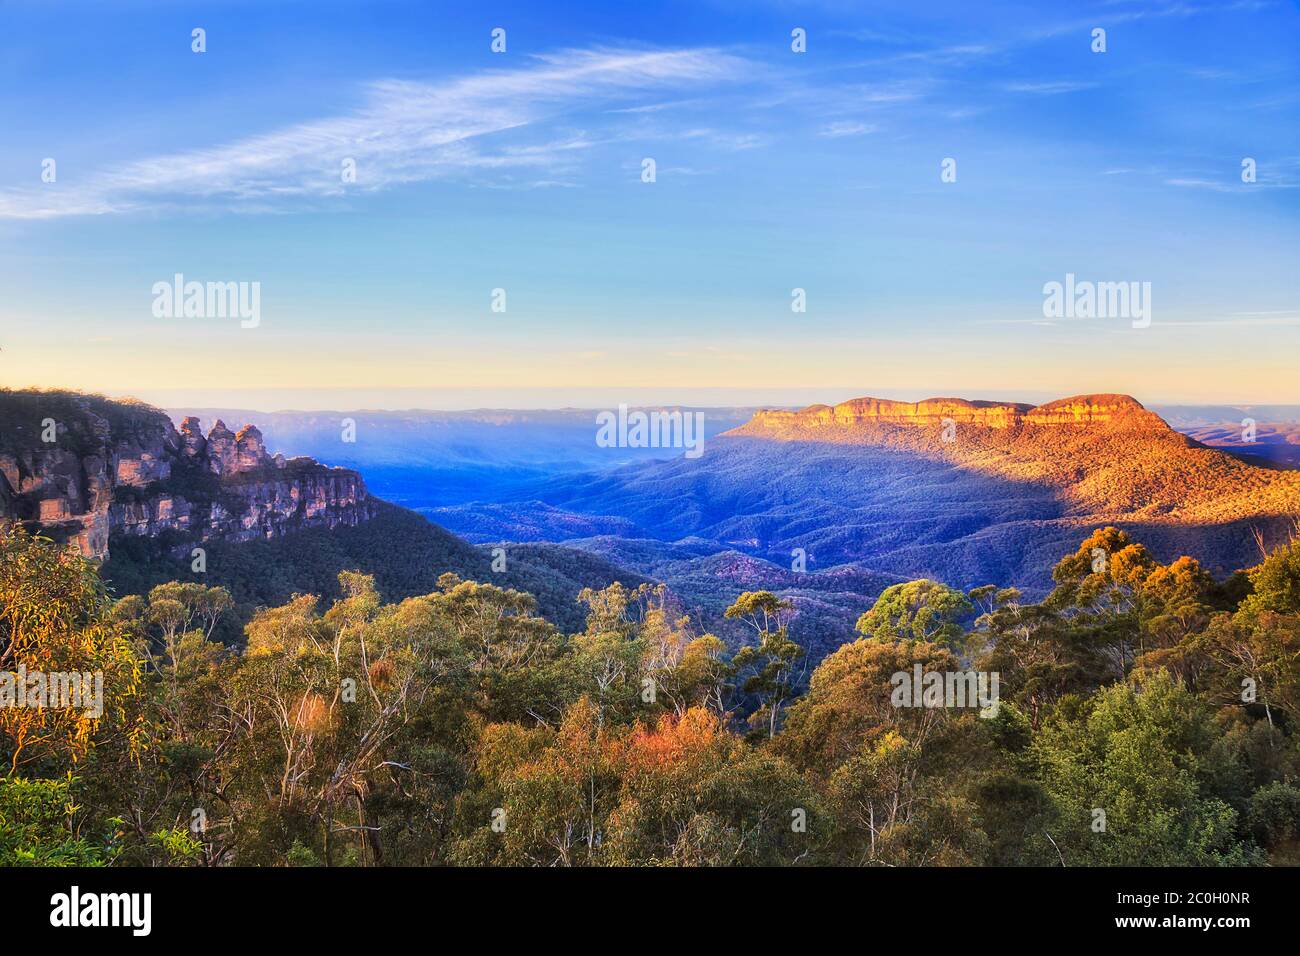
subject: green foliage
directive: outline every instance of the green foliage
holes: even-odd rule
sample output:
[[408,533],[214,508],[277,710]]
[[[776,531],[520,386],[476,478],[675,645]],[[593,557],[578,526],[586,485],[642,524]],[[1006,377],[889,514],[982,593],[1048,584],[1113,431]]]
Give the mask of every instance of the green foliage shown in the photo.
[[1153,866],[1244,864],[1254,861],[1258,853],[1237,838],[1238,813],[1203,786],[1214,735],[1209,708],[1165,673],[1155,673],[1136,682],[1107,688],[1074,713],[1066,711],[1048,721],[1031,748],[1044,786],[1056,804],[1055,841],[1067,864]]
[[203,844],[184,829],[178,826],[157,831],[150,835],[150,839],[161,855],[163,865],[185,865],[201,859],[203,851]]
[[765,733],[769,739],[775,737],[783,707],[794,695],[802,674],[797,671],[798,662],[805,657],[804,649],[788,637],[789,621],[793,606],[792,602],[779,599],[769,591],[744,592],[725,612],[726,618],[743,620],[755,631],[759,639],[758,645],[744,645],[733,658],[734,671],[742,676],[742,690],[756,696],[760,706],[750,717],[750,724],[758,734]]
[[113,624],[110,602],[93,566],[70,550],[42,537],[32,537],[19,525],[0,523],[0,672],[101,674],[102,694],[98,714],[89,701],[85,706],[0,706],[0,759],[10,775],[23,766],[38,765],[47,773],[59,773],[86,758],[95,747],[115,748],[134,754],[142,745],[142,718],[137,709],[142,666],[128,638]]
[[58,780],[30,780],[19,778],[0,778],[0,866],[83,867],[103,866],[106,861],[102,849],[75,835],[71,826],[76,809],[69,794],[76,779],[69,776]]
[[912,640],[944,644],[958,650],[963,634],[960,622],[974,610],[971,601],[960,591],[926,579],[889,586],[880,595],[872,609],[862,615],[855,628],[861,635],[884,641]]
[[299,840],[295,840],[286,854],[286,865],[292,867],[317,867],[321,865],[319,859],[313,850],[305,845]]
[[1248,813],[1248,824],[1252,833],[1261,846],[1267,847],[1275,861],[1292,865],[1300,864],[1300,786],[1290,782],[1275,781],[1255,791],[1251,798]]
[[1242,602],[1242,610],[1249,613],[1269,611],[1282,614],[1300,614],[1300,540],[1295,540],[1270,554],[1249,576],[1253,592]]
[[[796,605],[766,590],[740,594],[725,615],[753,637],[732,654],[718,636],[699,632],[662,585],[615,581],[569,593],[573,624],[559,627],[533,593],[485,567],[386,579],[417,590],[395,599],[381,576],[334,566],[352,553],[335,551],[307,579],[332,571],[327,588],[287,592],[255,609],[241,604],[241,586],[169,579],[112,603],[90,562],[11,526],[0,531],[0,651],[10,660],[102,667],[115,695],[112,711],[95,721],[7,711],[0,744],[10,768],[0,780],[0,865],[351,866],[400,865],[1240,865],[1300,860],[1300,615],[1288,598],[1290,551],[1252,573],[1253,595],[1236,608],[1191,558],[1162,565],[1115,528],[1097,531],[1058,565],[1057,587],[1046,601],[1027,604],[1015,588],[978,587],[966,595],[926,579],[888,588],[859,624],[864,637],[829,653],[811,673]],[[929,673],[981,668],[1001,675],[997,712],[897,704],[894,681],[918,668]],[[239,641],[222,641],[234,621]]]

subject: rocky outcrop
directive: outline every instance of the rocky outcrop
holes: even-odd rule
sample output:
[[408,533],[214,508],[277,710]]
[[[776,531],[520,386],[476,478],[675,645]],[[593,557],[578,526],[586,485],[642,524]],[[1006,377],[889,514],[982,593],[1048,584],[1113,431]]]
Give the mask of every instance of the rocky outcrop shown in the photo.
[[1130,396],[1118,394],[1094,394],[1057,400],[1034,408],[1025,417],[1026,422],[1036,425],[1087,425],[1120,421],[1150,423],[1152,419],[1165,423]]
[[208,468],[215,474],[234,473],[238,454],[235,434],[228,429],[224,422],[218,419],[209,433],[206,442],[206,458]]
[[166,537],[173,552],[185,554],[194,542],[216,539],[238,541],[275,537],[299,528],[353,526],[373,517],[376,506],[358,472],[319,464],[311,459],[268,455],[260,431],[250,423],[234,434],[219,420],[205,437],[196,418],[185,418],[178,432],[164,412],[141,403],[119,402],[68,392],[0,392],[0,518],[23,521],[60,540],[73,541],[84,556],[107,558],[111,535]]
[[246,424],[236,435],[236,454],[232,473],[237,474],[255,470],[270,463],[270,457],[263,446],[262,433],[253,424]]
[[[208,468],[215,474],[228,477],[261,469],[273,463],[264,446],[261,431],[252,424],[247,424],[236,433],[230,431],[223,421],[218,418],[205,440],[200,438],[202,451],[194,453],[206,457]],[[198,420],[190,416],[183,421],[182,427],[193,422],[193,429],[198,435]]]
[[1127,395],[1103,394],[1080,396],[1058,400],[1037,407],[1022,403],[1005,403],[947,398],[934,398],[912,403],[870,398],[854,399],[834,406],[814,405],[798,411],[760,410],[737,432],[748,434],[850,427],[877,424],[940,428],[946,421],[995,429],[1012,429],[1024,426],[1087,425],[1120,421],[1149,423],[1150,419],[1160,420]]
[[185,456],[191,459],[206,455],[207,439],[202,435],[200,420],[193,416],[188,416],[181,422],[180,433],[182,440],[182,451]]

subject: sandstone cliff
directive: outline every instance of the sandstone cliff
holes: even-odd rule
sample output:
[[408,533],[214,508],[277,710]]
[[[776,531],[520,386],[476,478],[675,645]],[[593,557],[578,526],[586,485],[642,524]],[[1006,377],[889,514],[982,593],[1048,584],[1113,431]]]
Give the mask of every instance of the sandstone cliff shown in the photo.
[[854,399],[834,406],[816,405],[797,411],[761,410],[737,432],[756,433],[761,431],[810,430],[877,423],[919,426],[941,426],[946,418],[959,425],[974,425],[997,429],[1010,429],[1027,425],[1090,424],[1119,421],[1149,426],[1161,421],[1130,396],[1113,394],[1094,394],[1057,400],[1037,407],[1026,404],[966,400],[958,398],[933,398],[911,403],[871,398]]
[[1218,523],[1245,519],[1280,520],[1300,513],[1300,472],[1262,469],[1181,435],[1127,394],[1091,394],[1057,400],[1039,406],[942,398],[910,403],[863,397],[833,406],[816,405],[797,411],[762,410],[747,423],[720,436],[861,446],[900,452],[957,465],[972,472],[1011,479],[1051,490],[1073,514],[1089,514],[1101,520],[1166,520],[1173,523]]
[[139,402],[118,402],[70,392],[0,391],[0,519],[21,520],[58,539],[73,541],[86,557],[107,558],[111,537],[119,535],[163,537],[175,553],[187,552],[194,542],[216,539],[238,541],[276,537],[298,528],[351,526],[372,518],[376,506],[356,471],[324,466],[311,459],[268,455],[258,428],[248,424],[235,433],[217,420],[205,437],[196,418],[186,418],[178,432],[164,412]]

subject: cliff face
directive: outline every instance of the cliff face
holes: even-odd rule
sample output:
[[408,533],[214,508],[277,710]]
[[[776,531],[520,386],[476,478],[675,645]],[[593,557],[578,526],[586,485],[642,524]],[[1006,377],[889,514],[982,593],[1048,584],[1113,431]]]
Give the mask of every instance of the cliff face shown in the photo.
[[751,422],[738,431],[754,434],[764,431],[803,430],[869,425],[875,423],[921,427],[940,426],[948,419],[959,425],[973,425],[996,429],[1010,429],[1028,425],[1087,425],[1119,421],[1150,425],[1155,416],[1128,395],[1098,394],[1063,399],[1035,407],[1027,404],[964,400],[957,398],[934,398],[912,403],[869,398],[854,399],[835,406],[817,405],[798,411],[763,410],[756,413]]
[[0,516],[36,525],[55,539],[74,541],[84,556],[103,559],[108,556],[110,535],[159,536],[167,533],[173,552],[186,554],[194,542],[216,539],[238,541],[275,537],[298,528],[352,526],[369,519],[376,509],[359,474],[351,470],[324,466],[308,458],[286,459],[266,453],[259,430],[250,424],[234,434],[219,420],[204,437],[198,419],[186,418],[178,432],[164,412],[146,405],[62,392],[0,392]]

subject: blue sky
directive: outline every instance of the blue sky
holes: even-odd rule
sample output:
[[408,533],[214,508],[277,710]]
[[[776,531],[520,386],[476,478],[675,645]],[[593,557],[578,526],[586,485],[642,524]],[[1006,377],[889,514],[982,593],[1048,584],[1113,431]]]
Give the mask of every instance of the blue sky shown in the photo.
[[[0,3],[0,378],[5,384],[79,387],[176,403],[286,407],[614,404],[621,399],[779,401],[792,394],[1037,398],[1091,391],[1126,391],[1145,401],[1300,401],[1300,255],[1300,10],[1294,2],[905,3],[476,4],[354,3],[48,3]],[[1070,272],[1085,280],[1151,282],[1152,326],[1137,329],[1125,318],[1045,320],[1042,287]],[[155,318],[150,287],[180,272],[189,280],[260,282],[261,324],[247,330],[229,318]],[[807,313],[791,312],[791,289],[806,289]],[[192,28],[206,29],[207,52],[191,52]],[[1257,182],[1240,181],[1244,157],[1257,161]],[[807,53],[791,51],[792,29],[807,31]],[[491,30],[506,30],[506,53],[491,52]],[[943,159],[956,159],[956,182],[940,182]],[[490,310],[494,288],[506,289],[507,312]],[[356,160],[356,183],[342,182],[341,161]],[[1093,29],[1106,30],[1106,52],[1091,51]],[[56,182],[41,181],[43,159],[56,160]],[[656,161],[656,182],[641,182],[643,159]]]

